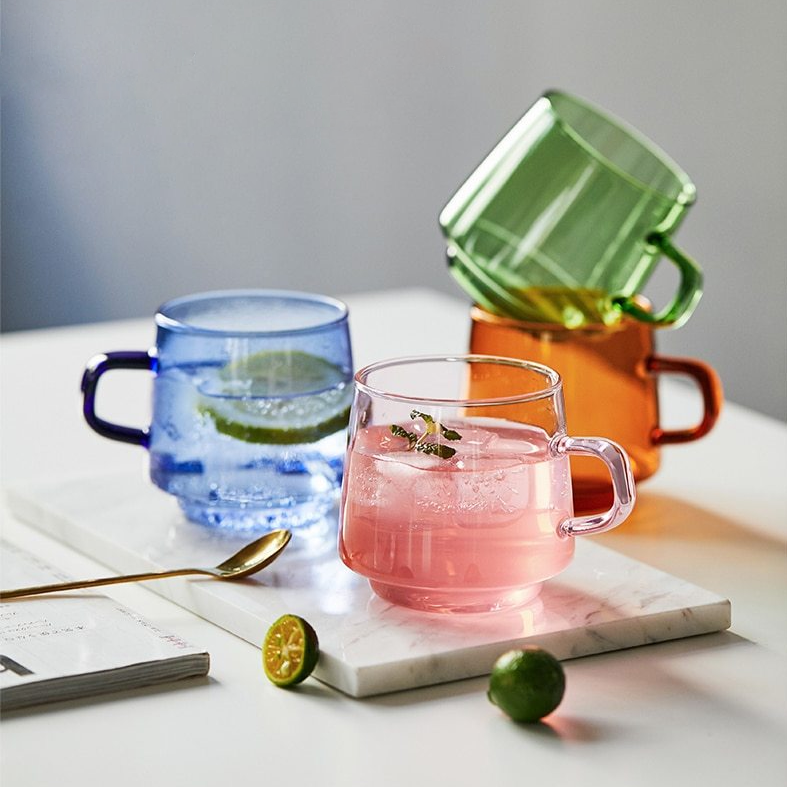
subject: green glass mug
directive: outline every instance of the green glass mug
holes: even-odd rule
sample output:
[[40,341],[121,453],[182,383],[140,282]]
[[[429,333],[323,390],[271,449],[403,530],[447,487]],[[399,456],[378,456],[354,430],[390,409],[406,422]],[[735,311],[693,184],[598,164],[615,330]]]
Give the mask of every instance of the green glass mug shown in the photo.
[[[696,263],[673,244],[671,237],[696,197],[696,189],[686,174],[649,140],[620,121],[565,93],[550,91],[541,96],[462,185],[442,211],[438,220],[446,237],[449,268],[464,290],[489,311],[522,320],[558,323],[568,327],[617,322],[624,313],[656,326],[679,326],[689,318],[702,294],[702,272]],[[677,266],[681,279],[674,299],[656,314],[645,310],[635,301],[663,254]]]

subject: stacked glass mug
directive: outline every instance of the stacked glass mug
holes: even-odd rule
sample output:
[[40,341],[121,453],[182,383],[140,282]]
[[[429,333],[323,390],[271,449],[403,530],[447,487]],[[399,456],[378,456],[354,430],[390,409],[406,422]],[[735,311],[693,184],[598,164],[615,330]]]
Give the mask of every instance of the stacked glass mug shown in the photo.
[[[696,262],[677,247],[671,238],[697,195],[691,180],[670,158],[636,130],[578,98],[552,90],[542,95],[464,182],[440,214],[439,221],[446,238],[449,270],[475,303],[471,312],[470,352],[518,358],[547,365],[562,375],[569,433],[604,435],[620,444],[628,454],[636,482],[644,480],[659,469],[661,445],[695,440],[706,434],[717,420],[723,398],[719,378],[711,366],[694,359],[665,357],[655,352],[655,330],[680,327],[689,319],[702,294],[702,272]],[[657,378],[662,373],[688,375],[702,392],[703,412],[700,423],[686,429],[667,430],[660,425]],[[591,458],[571,458],[575,511],[586,512],[607,508],[613,497],[608,472]],[[662,258],[672,261],[680,275],[677,291],[665,308],[655,312],[641,293]]]

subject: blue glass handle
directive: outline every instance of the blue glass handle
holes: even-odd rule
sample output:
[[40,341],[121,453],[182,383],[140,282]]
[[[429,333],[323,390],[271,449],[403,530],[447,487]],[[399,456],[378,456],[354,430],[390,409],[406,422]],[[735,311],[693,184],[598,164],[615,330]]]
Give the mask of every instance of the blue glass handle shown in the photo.
[[156,365],[155,351],[119,351],[97,355],[89,361],[82,378],[81,385],[83,396],[83,414],[88,425],[99,434],[110,439],[140,445],[147,448],[149,443],[149,430],[116,425],[97,416],[95,412],[95,403],[96,391],[99,379],[106,372],[113,369],[139,369],[153,371]]

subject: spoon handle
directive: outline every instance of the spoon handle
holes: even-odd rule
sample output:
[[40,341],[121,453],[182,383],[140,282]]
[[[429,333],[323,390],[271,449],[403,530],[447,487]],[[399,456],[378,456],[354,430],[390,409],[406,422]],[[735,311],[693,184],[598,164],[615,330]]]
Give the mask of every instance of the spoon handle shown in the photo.
[[183,569],[120,576],[106,577],[89,580],[80,580],[0,591],[0,601],[26,596],[38,595],[53,592],[115,584],[164,578],[197,573],[208,573],[201,569],[185,568]]

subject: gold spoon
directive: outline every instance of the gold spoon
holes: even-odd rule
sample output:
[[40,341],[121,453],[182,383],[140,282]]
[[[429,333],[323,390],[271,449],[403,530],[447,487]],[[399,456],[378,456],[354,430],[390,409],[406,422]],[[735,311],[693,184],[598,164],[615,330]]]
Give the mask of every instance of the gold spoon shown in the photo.
[[287,545],[291,537],[290,530],[280,529],[270,532],[244,547],[238,552],[214,568],[186,568],[166,571],[74,581],[23,588],[5,591],[0,591],[0,600],[4,601],[13,598],[81,588],[172,577],[193,574],[207,575],[220,580],[231,580],[250,576],[275,560]]

